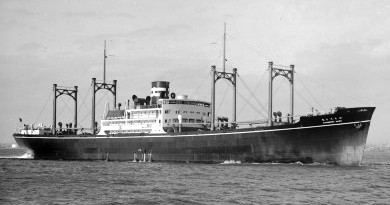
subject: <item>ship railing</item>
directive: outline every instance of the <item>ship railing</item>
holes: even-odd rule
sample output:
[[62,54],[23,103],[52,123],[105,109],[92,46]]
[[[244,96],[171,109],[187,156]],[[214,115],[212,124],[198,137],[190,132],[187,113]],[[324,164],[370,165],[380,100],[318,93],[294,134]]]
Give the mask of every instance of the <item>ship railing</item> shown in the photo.
[[57,89],[72,89],[72,90],[76,88],[69,86],[58,86],[57,84]]
[[[266,120],[255,120],[253,121],[248,121],[232,122],[228,122],[230,123],[234,123],[240,125],[246,125],[244,124],[249,125],[253,124],[251,125],[258,124],[266,124],[269,122]],[[218,124],[223,124],[224,123],[220,123]],[[215,123],[217,124],[219,123]]]
[[[250,121],[232,122],[215,122],[214,125],[217,126],[237,125],[248,125],[263,124],[267,124],[267,121],[265,120],[259,120],[255,121]],[[209,122],[186,122],[184,123],[167,123],[167,124],[175,126],[186,125],[200,125],[209,126],[212,124]]]
[[[71,127],[73,128],[69,127],[68,128],[66,127],[61,127],[63,128],[56,127],[56,130],[61,130],[59,129],[65,130],[69,129],[70,130],[91,130],[91,128],[89,127]],[[49,128],[52,130],[52,127]]]
[[[30,128],[32,127],[24,128],[24,127],[20,130],[51,130],[52,132],[53,128],[50,126],[46,127],[36,127]],[[64,127],[66,128],[58,128],[54,129],[57,131],[72,130],[91,130],[91,128],[85,128],[81,127],[75,128],[68,128]]]
[[[228,124],[245,125],[251,125],[260,124],[258,125],[268,124],[268,119],[261,119],[259,120],[244,121],[228,122],[215,122],[215,125],[224,124]],[[303,115],[295,115],[293,116],[287,116],[275,118],[272,118],[273,122],[281,122],[290,123],[290,124],[298,122],[302,116]]]
[[290,116],[278,117],[275,118],[274,116],[272,119],[273,122],[286,122],[291,124],[294,123],[298,122],[303,115],[295,115],[294,116]]
[[162,104],[159,104],[155,105],[138,105],[130,106],[131,109],[154,109],[163,107],[160,105]]
[[64,127],[66,128],[57,128],[55,129],[57,134],[76,134],[79,130],[82,134],[83,133],[86,131],[90,131],[93,129],[89,128],[80,127],[74,128],[68,128]]
[[[227,122],[214,122],[215,126],[228,125],[264,125],[268,124],[268,119],[262,119],[260,120],[245,121]],[[293,123],[298,122],[301,116],[302,115],[297,115],[293,116],[289,116],[277,118],[277,121],[278,123],[280,118],[282,122],[290,122],[287,120],[289,120],[293,119]],[[210,122],[185,122],[183,123],[170,123],[168,124],[175,125],[206,125],[210,126]],[[273,117],[273,122],[275,122],[275,120]]]

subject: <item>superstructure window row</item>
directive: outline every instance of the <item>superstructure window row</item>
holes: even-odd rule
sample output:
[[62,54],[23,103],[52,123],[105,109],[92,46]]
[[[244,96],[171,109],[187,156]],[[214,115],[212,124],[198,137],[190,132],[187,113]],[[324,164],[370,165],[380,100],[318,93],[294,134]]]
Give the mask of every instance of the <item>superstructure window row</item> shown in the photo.
[[[183,118],[182,121],[182,123],[204,123],[209,122],[204,120],[198,119],[191,119]],[[179,121],[176,117],[175,119],[165,119],[165,123],[179,123]]]
[[193,105],[199,106],[210,107],[210,104],[208,103],[199,102],[195,101],[191,101],[175,100],[166,100],[162,102],[164,103],[162,104],[178,104]]
[[103,126],[122,125],[137,125],[150,124],[155,123],[155,120],[137,120],[135,121],[105,121],[103,122]]

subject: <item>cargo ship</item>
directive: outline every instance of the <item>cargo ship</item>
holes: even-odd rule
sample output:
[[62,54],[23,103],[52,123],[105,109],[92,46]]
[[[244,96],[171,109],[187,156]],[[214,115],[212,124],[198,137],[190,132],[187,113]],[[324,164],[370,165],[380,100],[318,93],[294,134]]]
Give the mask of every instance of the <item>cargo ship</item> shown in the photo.
[[[105,65],[103,80],[99,82],[92,78],[93,89],[91,127],[90,132],[83,132],[77,125],[77,97],[78,87],[70,88],[63,88],[53,84],[53,122],[51,126],[35,125],[25,125],[13,136],[19,146],[27,148],[33,152],[34,159],[67,160],[101,160],[150,162],[224,163],[228,162],[249,163],[292,163],[296,162],[307,163],[325,163],[341,165],[361,165],[371,120],[375,107],[358,107],[352,108],[338,107],[327,113],[314,113],[306,115],[294,115],[294,64],[287,67],[276,66],[270,61],[268,65],[269,79],[268,119],[249,122],[240,122],[236,120],[236,102],[237,68],[230,72],[226,72],[224,64],[226,60],[224,55],[222,70],[218,72],[215,66],[211,66],[211,102],[206,100],[196,100],[186,95],[177,95],[170,91],[169,81],[154,81],[151,86],[150,95],[144,98],[134,95],[123,106],[116,102],[116,92],[117,80],[110,83],[105,80]],[[233,86],[233,115],[231,120],[225,117],[216,117],[215,112],[215,83],[221,79],[228,80]],[[279,76],[287,78],[291,85],[290,102],[290,113],[284,116],[279,112],[273,112],[273,79]],[[56,123],[56,99],[61,95],[67,95],[75,99],[75,111],[74,124],[70,123],[63,127],[61,122]],[[103,89],[110,91],[114,96],[113,109],[105,111],[103,119],[99,123],[95,121],[95,93]],[[104,62],[107,57],[104,48]]]

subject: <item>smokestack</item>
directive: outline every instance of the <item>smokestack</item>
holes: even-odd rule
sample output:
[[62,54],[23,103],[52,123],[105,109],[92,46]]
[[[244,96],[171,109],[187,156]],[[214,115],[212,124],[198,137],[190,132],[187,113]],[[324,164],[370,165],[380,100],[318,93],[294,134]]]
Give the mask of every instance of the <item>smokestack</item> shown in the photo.
[[169,82],[165,81],[154,81],[153,83],[152,81],[151,96],[151,101],[152,105],[158,104],[157,103],[160,98],[161,99],[168,99],[169,97]]

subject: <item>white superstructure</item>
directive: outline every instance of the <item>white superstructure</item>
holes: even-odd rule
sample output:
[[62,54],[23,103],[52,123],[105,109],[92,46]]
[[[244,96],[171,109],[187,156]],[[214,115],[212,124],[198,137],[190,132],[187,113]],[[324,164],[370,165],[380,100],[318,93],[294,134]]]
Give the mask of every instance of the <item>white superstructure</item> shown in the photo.
[[48,127],[45,126],[41,123],[37,125],[31,124],[33,125],[28,125],[24,124],[23,128],[21,129],[19,133],[21,134],[28,135],[49,135],[51,133],[51,129],[52,129],[50,126]]
[[99,135],[133,133],[163,133],[170,132],[193,131],[209,129],[210,123],[211,108],[209,102],[189,99],[187,96],[176,96],[173,92],[168,99],[169,89],[169,82],[161,81],[152,82],[151,94],[152,98],[148,97],[144,99],[133,96],[133,105],[128,105],[126,109],[122,110],[112,110],[108,111],[105,117],[101,122]]

